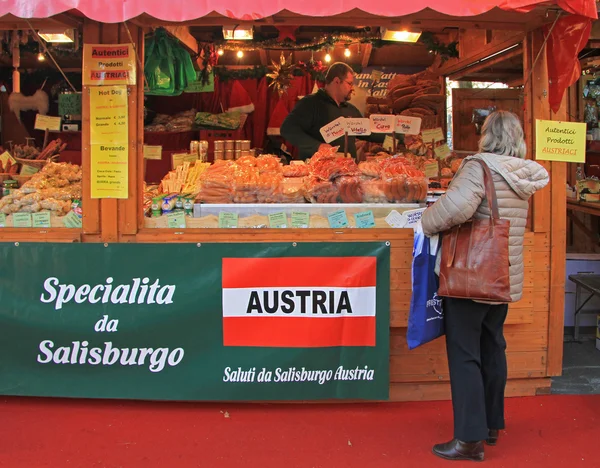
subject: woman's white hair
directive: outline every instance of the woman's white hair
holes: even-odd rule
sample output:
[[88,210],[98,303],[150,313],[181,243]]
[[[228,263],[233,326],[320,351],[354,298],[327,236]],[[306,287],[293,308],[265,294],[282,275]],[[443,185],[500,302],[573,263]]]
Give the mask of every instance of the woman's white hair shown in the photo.
[[479,143],[479,151],[483,153],[488,153],[524,158],[526,154],[526,148],[524,140],[524,134],[518,117],[513,113],[506,111],[500,110],[492,113],[487,117],[482,127],[481,136]]

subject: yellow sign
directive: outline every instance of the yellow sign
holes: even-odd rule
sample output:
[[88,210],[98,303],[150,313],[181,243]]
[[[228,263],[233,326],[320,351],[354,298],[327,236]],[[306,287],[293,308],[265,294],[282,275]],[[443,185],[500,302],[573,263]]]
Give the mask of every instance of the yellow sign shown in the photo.
[[35,120],[34,129],[38,130],[61,131],[61,117],[55,117],[37,114]]
[[9,161],[10,160],[12,165],[16,163],[16,161],[8,151],[6,151],[1,154],[0,155],[0,161],[4,167],[5,165],[6,167],[7,161]]
[[421,131],[423,142],[427,144],[431,143],[433,139],[435,142],[440,141],[445,141],[441,126],[433,129],[426,129]]
[[101,86],[104,85],[136,85],[136,61],[135,52],[132,44],[103,44],[99,45],[89,44],[84,44],[83,71],[83,85]]
[[159,146],[145,145],[143,147],[143,153],[144,159],[155,160],[161,160],[162,158],[162,146],[158,145]]
[[438,161],[432,161],[430,162],[425,162],[424,168],[425,176],[429,178],[434,178],[439,176],[439,165]]
[[128,103],[127,90],[125,86],[113,86],[109,87],[92,87],[90,97],[90,132],[91,154],[91,198],[128,198]]
[[20,173],[21,176],[32,176],[36,173],[39,172],[39,168],[38,168],[34,166],[23,164]]
[[536,147],[535,156],[537,160],[563,161],[570,162],[585,162],[586,136],[586,124],[582,123],[540,120],[536,120]]
[[436,156],[440,159],[445,159],[451,155],[451,151],[447,144],[445,143],[433,149]]
[[175,169],[181,165],[185,162],[193,163],[193,162],[197,161],[199,155],[195,154],[183,153],[175,153],[173,154],[172,155],[172,169]]

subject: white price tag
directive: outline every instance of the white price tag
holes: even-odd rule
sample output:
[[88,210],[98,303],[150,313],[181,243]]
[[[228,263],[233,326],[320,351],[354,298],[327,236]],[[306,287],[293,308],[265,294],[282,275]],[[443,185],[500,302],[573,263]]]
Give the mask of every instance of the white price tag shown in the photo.
[[346,126],[347,132],[349,136],[357,136],[370,135],[371,133],[370,119],[364,118],[346,118]]
[[390,133],[394,132],[395,128],[395,124],[396,116],[392,115],[380,114],[371,114],[369,118],[370,118],[371,130],[372,133]]
[[344,136],[346,130],[345,117],[339,117],[339,118],[331,122],[320,129],[320,132],[325,142],[329,143],[343,136]]
[[410,135],[418,135],[420,131],[422,119],[417,117],[404,116],[400,115],[396,116],[395,131],[398,133]]

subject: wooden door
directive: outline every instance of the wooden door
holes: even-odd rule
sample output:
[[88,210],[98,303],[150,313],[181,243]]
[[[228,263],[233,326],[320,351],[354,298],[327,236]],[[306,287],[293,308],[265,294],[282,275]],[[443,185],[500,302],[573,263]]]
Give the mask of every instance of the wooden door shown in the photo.
[[452,129],[453,149],[464,151],[477,151],[479,138],[475,125],[472,121],[473,109],[482,108],[494,107],[498,110],[505,110],[510,111],[518,115],[523,124],[523,106],[522,91],[517,89],[508,89],[504,88],[496,89],[486,89],[456,88],[452,90]]

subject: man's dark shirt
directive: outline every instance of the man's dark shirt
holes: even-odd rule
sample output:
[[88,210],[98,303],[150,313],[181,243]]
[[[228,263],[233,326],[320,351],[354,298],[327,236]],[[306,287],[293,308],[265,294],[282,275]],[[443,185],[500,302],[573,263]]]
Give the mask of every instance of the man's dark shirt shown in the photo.
[[[281,134],[284,139],[299,148],[299,158],[305,160],[311,157],[318,149],[319,145],[325,143],[319,129],[340,117],[355,118],[362,118],[361,113],[355,106],[347,102],[342,103],[338,106],[336,102],[330,97],[324,89],[319,89],[316,93],[306,96],[297,103],[295,107],[286,118],[281,127]],[[348,151],[352,157],[356,157],[355,137],[348,136]],[[344,136],[330,143],[333,146],[340,146],[340,152],[344,152]]]

